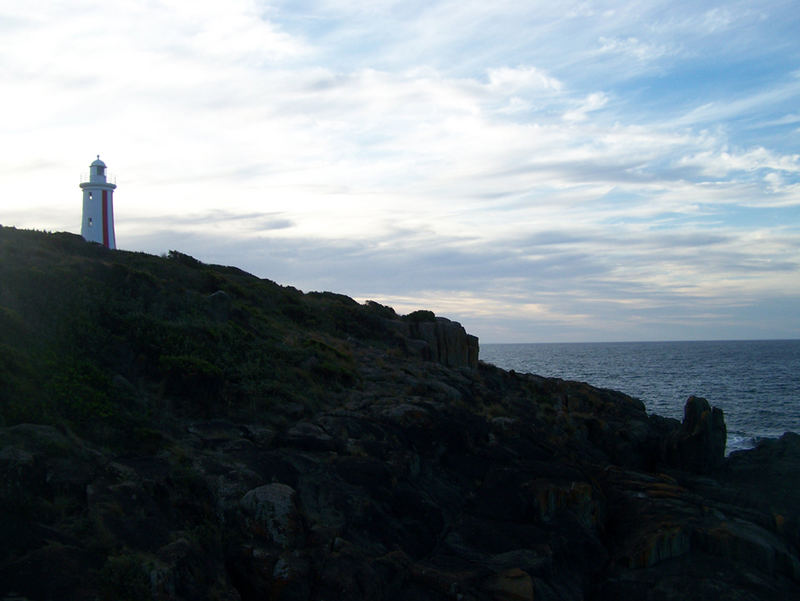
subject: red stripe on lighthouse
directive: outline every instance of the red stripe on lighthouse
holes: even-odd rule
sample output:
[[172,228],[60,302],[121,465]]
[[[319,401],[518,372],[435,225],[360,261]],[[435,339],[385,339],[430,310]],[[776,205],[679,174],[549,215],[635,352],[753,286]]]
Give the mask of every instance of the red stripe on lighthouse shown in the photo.
[[109,247],[109,231],[108,208],[108,191],[103,189],[102,196],[102,213],[103,235],[103,244],[105,247]]

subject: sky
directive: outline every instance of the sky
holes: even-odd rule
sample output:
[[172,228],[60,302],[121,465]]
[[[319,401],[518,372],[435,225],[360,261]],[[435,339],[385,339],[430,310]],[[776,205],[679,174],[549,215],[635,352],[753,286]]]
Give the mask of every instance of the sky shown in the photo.
[[423,308],[457,321],[483,342],[525,342],[800,338],[800,13],[797,2],[614,1],[414,0],[215,0],[0,0],[0,225],[80,233],[81,183],[98,153],[117,184],[114,203],[117,248],[159,254],[175,248],[208,263],[231,265],[303,291],[328,290],[393,306],[400,314]]

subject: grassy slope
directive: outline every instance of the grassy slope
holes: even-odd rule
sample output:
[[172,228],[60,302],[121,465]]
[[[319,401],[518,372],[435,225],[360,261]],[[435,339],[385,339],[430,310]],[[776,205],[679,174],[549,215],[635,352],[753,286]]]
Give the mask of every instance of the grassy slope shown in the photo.
[[2,227],[0,239],[0,426],[26,422],[68,425],[78,431],[121,444],[137,444],[136,438],[152,419],[168,420],[170,416],[228,417],[265,415],[277,404],[295,403],[314,408],[357,379],[352,346],[362,340],[391,348],[394,343],[381,318],[395,316],[392,309],[375,304],[361,305],[344,296],[330,293],[306,293],[249,275],[235,268],[203,264],[174,250],[164,257],[106,249],[66,233],[49,234]]

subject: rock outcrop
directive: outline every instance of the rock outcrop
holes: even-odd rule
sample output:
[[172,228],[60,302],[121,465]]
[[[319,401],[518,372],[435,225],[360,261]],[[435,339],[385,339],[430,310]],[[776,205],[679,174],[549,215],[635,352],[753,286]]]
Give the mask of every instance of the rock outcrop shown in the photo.
[[664,454],[668,464],[701,474],[708,474],[721,467],[724,461],[727,436],[727,431],[722,410],[716,407],[712,408],[706,399],[692,396],[687,401],[684,408],[684,419],[680,428],[666,436]]
[[[654,470],[643,468],[659,443],[646,436],[614,437],[609,432],[636,431],[649,421],[635,400],[581,384],[507,373],[482,364],[477,371],[452,370],[431,362],[398,361],[376,371],[377,357],[366,353],[361,389],[351,391],[335,406],[287,424],[276,434],[264,426],[226,421],[193,422],[171,434],[171,442],[155,455],[117,457],[46,426],[18,426],[0,429],[0,470],[3,482],[5,550],[0,567],[1,593],[31,599],[79,599],[98,594],[120,599],[267,599],[575,600],[652,600],[702,599],[722,593],[734,600],[787,598],[800,584],[797,492],[789,476],[796,473],[800,437],[790,435],[750,452],[736,454],[708,473],[718,449],[711,447],[711,459],[700,461],[696,452],[673,456]],[[697,431],[693,416],[713,413],[695,398],[687,402],[687,419],[669,435],[678,442]],[[631,455],[623,465],[609,462],[615,444]],[[425,396],[403,394],[407,386],[419,391],[427,385]],[[73,579],[74,573],[97,574],[96,579]],[[772,495],[759,496],[767,483]]]
[[467,333],[461,324],[443,317],[433,317],[433,313],[421,312],[430,314],[427,319],[392,320],[389,325],[405,339],[405,347],[411,353],[425,360],[429,360],[438,362],[449,367],[460,367],[477,368],[479,353],[479,341],[477,337]]
[[646,414],[642,401],[588,384],[507,372],[477,361],[477,342],[457,324],[421,311],[401,319],[389,308],[330,293],[303,294],[228,268],[208,266],[177,252],[161,258],[97,248],[69,235],[14,234],[1,229],[0,241],[0,600],[85,600],[364,601],[671,601],[696,600],[762,601],[794,599],[800,586],[800,436],[792,434],[725,458],[723,414],[698,397],[687,400],[683,422]]

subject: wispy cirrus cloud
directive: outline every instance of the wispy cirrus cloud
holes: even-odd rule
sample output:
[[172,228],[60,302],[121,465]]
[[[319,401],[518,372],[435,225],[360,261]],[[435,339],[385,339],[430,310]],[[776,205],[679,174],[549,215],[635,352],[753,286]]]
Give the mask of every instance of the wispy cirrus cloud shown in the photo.
[[672,49],[666,45],[649,43],[635,37],[619,38],[614,37],[610,38],[604,37],[600,37],[598,41],[600,46],[597,52],[604,53],[617,53],[633,57],[639,61],[648,62],[666,56],[678,53],[676,49]]

